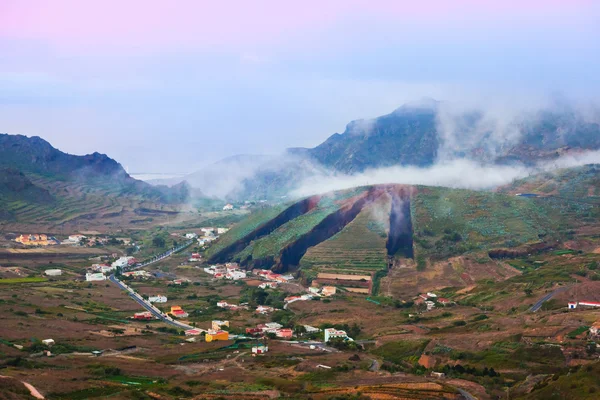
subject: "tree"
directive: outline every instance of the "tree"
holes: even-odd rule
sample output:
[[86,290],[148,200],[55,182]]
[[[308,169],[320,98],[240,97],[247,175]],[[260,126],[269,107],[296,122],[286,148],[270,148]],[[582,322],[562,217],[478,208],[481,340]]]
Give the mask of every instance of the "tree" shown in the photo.
[[164,248],[166,244],[165,239],[159,236],[157,236],[153,238],[152,243],[154,247],[163,248]]
[[303,336],[304,333],[306,333],[306,328],[302,325],[297,325],[294,327],[294,331],[297,336]]
[[529,287],[524,289],[524,292],[526,295],[528,297],[532,296],[533,292],[531,288],[530,289]]

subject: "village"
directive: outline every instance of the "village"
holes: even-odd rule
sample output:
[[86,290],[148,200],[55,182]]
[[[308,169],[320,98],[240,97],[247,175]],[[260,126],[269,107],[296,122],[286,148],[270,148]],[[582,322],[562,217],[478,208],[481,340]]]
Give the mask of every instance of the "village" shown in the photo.
[[[157,359],[193,372],[195,379],[212,380],[219,376],[245,375],[254,368],[266,373],[261,363],[281,363],[277,373],[298,375],[302,369],[343,375],[346,367],[372,382],[383,382],[398,373],[398,367],[428,383],[455,381],[452,377],[467,376],[460,366],[469,363],[455,358],[456,349],[466,352],[485,352],[480,337],[498,344],[507,337],[519,337],[518,341],[509,345],[524,349],[533,347],[565,360],[570,365],[583,365],[599,358],[596,346],[600,339],[600,299],[592,289],[572,291],[567,286],[551,300],[544,294],[542,305],[552,304],[550,311],[532,311],[537,305],[524,294],[519,311],[530,327],[526,329],[508,323],[513,306],[468,304],[453,292],[429,288],[395,300],[371,293],[371,276],[360,272],[354,275],[319,272],[310,281],[297,271],[279,273],[263,268],[247,269],[235,262],[207,263],[205,253],[228,229],[223,227],[203,227],[164,234],[165,246],[156,250],[153,237],[119,236],[119,244],[111,247],[112,237],[88,233],[68,236],[51,248],[89,249],[89,238],[106,240],[106,251],[104,255],[75,263],[69,260],[49,264],[13,266],[0,269],[16,279],[30,279],[43,290],[60,291],[61,295],[51,295],[42,302],[33,298],[37,292],[25,292],[17,285],[4,295],[4,301],[11,301],[13,294],[37,306],[33,311],[21,306],[7,321],[12,327],[24,317],[31,325],[36,319],[22,316],[28,313],[42,319],[49,313],[64,315],[61,322],[78,327],[72,334],[58,330],[52,324],[35,328],[37,344],[33,347],[0,328],[0,338],[18,353],[61,365],[66,347],[80,350],[67,352],[70,361],[84,365],[86,357],[114,362],[121,357],[143,360]],[[493,364],[493,380],[501,382],[516,365],[508,359],[501,364]],[[353,291],[352,278],[369,282],[369,291]],[[397,342],[413,346],[400,360],[394,356],[407,350],[397,349]],[[463,389],[482,395],[482,387],[469,385]],[[298,364],[292,373],[282,367],[287,363]],[[56,237],[40,237],[48,242]]]

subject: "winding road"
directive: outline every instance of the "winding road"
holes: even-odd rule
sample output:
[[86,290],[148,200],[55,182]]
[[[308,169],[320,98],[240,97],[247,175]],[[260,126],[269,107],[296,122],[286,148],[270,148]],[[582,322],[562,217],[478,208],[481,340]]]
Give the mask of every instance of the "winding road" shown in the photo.
[[536,312],[540,309],[544,302],[548,301],[549,300],[554,296],[569,289],[572,285],[568,285],[570,286],[566,286],[558,288],[543,297],[534,304],[530,309],[531,312]]

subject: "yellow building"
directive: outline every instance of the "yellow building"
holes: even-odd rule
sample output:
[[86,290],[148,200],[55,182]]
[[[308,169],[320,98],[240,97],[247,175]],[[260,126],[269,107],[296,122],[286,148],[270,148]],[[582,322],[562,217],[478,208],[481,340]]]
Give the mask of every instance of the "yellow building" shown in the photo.
[[209,342],[223,340],[229,340],[229,335],[227,331],[219,330],[217,331],[211,330],[206,334],[205,338],[206,342]]
[[54,244],[54,242],[49,240],[46,234],[29,234],[25,235],[21,235],[14,240],[25,245],[31,245],[46,246],[50,244]]

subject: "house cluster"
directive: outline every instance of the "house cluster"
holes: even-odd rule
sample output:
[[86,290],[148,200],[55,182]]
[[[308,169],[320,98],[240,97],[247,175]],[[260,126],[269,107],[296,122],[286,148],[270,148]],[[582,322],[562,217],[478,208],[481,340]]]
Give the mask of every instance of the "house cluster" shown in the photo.
[[41,246],[56,245],[61,244],[56,238],[42,234],[22,234],[15,239],[16,242],[26,245],[31,246]]
[[[228,231],[228,228],[218,227],[206,227],[199,229],[203,232],[201,235],[192,234],[197,236],[193,239],[197,239],[199,246],[204,246],[215,240],[222,234]],[[186,236],[187,238],[187,233]]]
[[211,323],[211,328],[207,330],[199,328],[195,328],[184,331],[186,336],[196,336],[205,333],[205,341],[208,342],[218,341],[229,340],[229,333],[222,328],[225,327],[229,327],[229,321],[213,320]]
[[179,318],[186,318],[190,315],[182,309],[181,306],[171,306],[171,309],[169,313],[170,314],[174,317]]
[[278,283],[279,282],[274,282],[268,281],[270,282],[265,282],[261,283],[258,287],[262,289],[266,289],[268,288],[273,289],[277,287]]
[[444,306],[451,305],[453,302],[445,298],[439,297],[434,293],[430,292],[416,296],[414,303],[418,305],[424,303],[428,311],[435,309],[436,305],[440,305]]
[[242,309],[248,309],[248,307],[247,306],[242,304],[240,305],[230,304],[225,301],[218,301],[216,305],[221,308],[228,309],[226,310],[236,311]]
[[600,302],[584,301],[570,301],[572,302],[568,302],[568,309],[575,309],[580,306],[589,307],[600,307]]
[[268,281],[283,283],[293,280],[293,275],[283,275],[275,273],[269,270],[259,269],[255,269],[251,271],[255,275]]
[[266,333],[271,333],[276,335],[276,337],[284,339],[289,339],[293,337],[293,333],[292,329],[287,328],[283,328],[281,324],[273,322],[269,322],[271,323],[260,324],[253,328],[246,328],[246,334],[253,336],[260,336],[268,334]]
[[217,279],[224,279],[237,280],[246,278],[246,273],[240,269],[237,263],[228,263],[223,266],[221,265],[213,265],[209,267],[205,267],[204,271],[212,275]]

